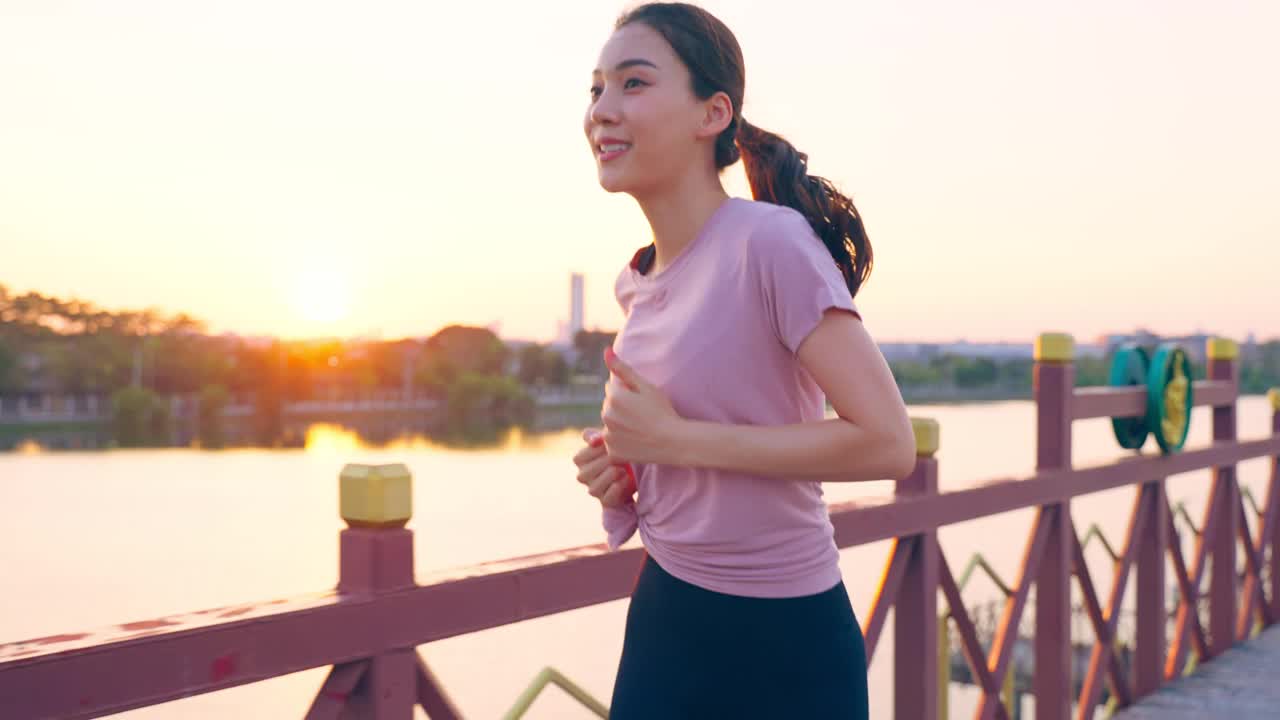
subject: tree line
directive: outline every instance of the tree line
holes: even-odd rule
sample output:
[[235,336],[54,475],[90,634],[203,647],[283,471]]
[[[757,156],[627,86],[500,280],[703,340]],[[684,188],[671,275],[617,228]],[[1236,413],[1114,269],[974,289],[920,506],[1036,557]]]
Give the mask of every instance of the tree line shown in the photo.
[[[595,330],[578,332],[568,355],[547,344],[508,345],[487,328],[451,324],[426,338],[377,341],[255,339],[209,333],[203,322],[186,314],[167,314],[153,309],[110,311],[77,299],[65,300],[32,292],[16,295],[0,284],[0,403],[27,393],[94,394],[110,398],[114,435],[122,445],[161,444],[169,420],[165,398],[179,394],[200,399],[199,434],[204,445],[221,444],[220,410],[230,403],[246,400],[255,406],[252,434],[256,442],[270,445],[280,437],[283,403],[319,399],[354,399],[376,391],[397,391],[440,400],[446,424],[457,426],[481,423],[517,424],[530,422],[535,405],[531,389],[566,386],[576,377],[592,382],[607,378],[602,356],[616,333]],[[941,354],[928,359],[890,361],[891,369],[907,400],[953,397],[959,399],[1030,397],[1033,362],[1028,358],[1004,359]],[[1260,344],[1241,366],[1241,392],[1256,393],[1280,385],[1280,340]],[[1081,386],[1107,384],[1110,359],[1084,356],[1076,360],[1076,382]],[[1203,378],[1203,365],[1192,370]]]
[[[1003,359],[967,356],[943,353],[926,360],[896,360],[889,363],[895,378],[907,399],[925,394],[945,396],[947,390],[959,398],[988,397],[1029,398],[1031,394],[1034,362],[1029,358],[1011,358]],[[1273,387],[1280,387],[1280,340],[1258,344],[1255,353],[1242,358],[1240,370],[1240,390],[1242,394],[1260,394]],[[1109,383],[1111,357],[1083,355],[1074,359],[1076,387],[1103,386]],[[1204,379],[1206,374],[1205,364],[1192,362],[1193,379]]]
[[[602,379],[603,367],[584,356],[581,365],[571,366],[567,357],[547,344],[507,345],[487,328],[451,325],[426,338],[378,341],[256,339],[209,333],[203,322],[185,314],[170,315],[156,310],[110,311],[81,300],[65,300],[32,292],[16,295],[0,284],[0,398],[12,407],[19,396],[45,393],[69,395],[94,394],[110,398],[117,440],[124,445],[160,444],[169,420],[164,398],[179,394],[200,398],[202,436],[217,446],[221,434],[216,427],[221,406],[243,399],[256,405],[253,434],[257,442],[269,444],[279,437],[283,403],[308,400],[360,398],[376,391],[393,391],[440,400],[447,424],[528,422],[535,406],[529,388],[567,385],[574,374],[593,373]],[[585,351],[612,342],[612,334],[584,331],[576,341]]]

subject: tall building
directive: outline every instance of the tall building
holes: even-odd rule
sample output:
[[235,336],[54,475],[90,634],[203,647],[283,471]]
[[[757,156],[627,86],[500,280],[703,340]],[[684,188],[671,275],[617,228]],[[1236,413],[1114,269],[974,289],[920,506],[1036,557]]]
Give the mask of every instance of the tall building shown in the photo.
[[571,273],[570,320],[568,330],[568,339],[571,343],[578,332],[584,329],[584,276],[580,273]]

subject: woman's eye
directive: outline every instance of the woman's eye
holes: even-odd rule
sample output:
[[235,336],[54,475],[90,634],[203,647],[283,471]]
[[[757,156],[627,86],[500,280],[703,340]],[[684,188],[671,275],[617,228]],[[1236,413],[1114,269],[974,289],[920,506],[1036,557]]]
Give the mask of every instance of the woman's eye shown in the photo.
[[[649,84],[637,78],[630,78],[625,81],[623,86],[624,90],[631,89],[642,86]],[[597,84],[590,87],[590,96],[597,101],[603,92],[603,88]]]

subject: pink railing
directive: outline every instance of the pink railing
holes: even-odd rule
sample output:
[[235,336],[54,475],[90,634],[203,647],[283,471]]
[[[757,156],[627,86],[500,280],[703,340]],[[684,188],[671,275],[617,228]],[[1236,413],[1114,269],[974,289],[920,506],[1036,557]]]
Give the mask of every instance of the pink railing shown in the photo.
[[[1146,391],[1129,388],[1076,389],[1070,351],[1037,354],[1034,379],[1038,429],[1037,470],[1031,475],[943,493],[938,492],[937,425],[916,420],[919,456],[916,468],[889,499],[837,504],[830,509],[838,546],[844,548],[889,539],[894,543],[878,592],[864,623],[869,658],[874,655],[889,608],[894,608],[894,705],[897,718],[936,719],[946,701],[933,679],[939,676],[938,590],[982,694],[977,718],[1010,717],[1001,696],[1019,623],[1034,585],[1034,692],[1037,720],[1066,719],[1075,700],[1082,718],[1092,717],[1105,682],[1120,706],[1130,703],[1183,673],[1191,649],[1203,663],[1280,616],[1280,478],[1280,393],[1272,391],[1272,434],[1243,442],[1236,437],[1237,359],[1211,346],[1208,380],[1194,383],[1195,404],[1213,407],[1213,443],[1173,454],[1137,456],[1097,467],[1071,468],[1072,421],[1085,418],[1140,416],[1146,411]],[[414,581],[407,475],[400,466],[352,467],[343,476],[343,515],[350,527],[340,537],[340,579],[337,589],[316,595],[120,625],[107,631],[66,634],[0,645],[0,718],[90,718],[326,666],[333,666],[306,717],[411,718],[416,704],[436,720],[460,717],[457,709],[415,649],[421,644],[626,597],[631,591],[642,557],[640,548],[611,553],[599,544],[432,574]],[[937,537],[939,527],[1033,506],[1039,510],[992,645],[982,647]],[[1128,531],[1104,606],[1095,591],[1069,508],[1074,497],[1125,486],[1136,490]],[[1210,467],[1214,471],[1202,528],[1189,564],[1183,555],[1165,489],[1165,478]],[[1075,577],[1097,640],[1079,696],[1072,698],[1070,592]],[[1271,473],[1256,536],[1250,535],[1234,467],[1243,460],[1271,457]],[[1137,620],[1133,661],[1127,667],[1113,651],[1119,614],[1134,566]],[[1169,566],[1181,599],[1170,642],[1166,626],[1165,589]],[[1198,610],[1205,567],[1209,575],[1207,628]]]

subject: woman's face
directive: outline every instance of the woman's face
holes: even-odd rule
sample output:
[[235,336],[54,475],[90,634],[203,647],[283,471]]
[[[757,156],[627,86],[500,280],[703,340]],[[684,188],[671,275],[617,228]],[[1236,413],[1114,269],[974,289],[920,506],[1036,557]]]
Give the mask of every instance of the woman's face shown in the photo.
[[584,121],[584,130],[597,163],[599,182],[608,192],[625,192],[638,196],[672,184],[709,150],[702,127],[706,114],[705,104],[692,93],[690,72],[664,38],[647,25],[636,21],[615,31],[602,49],[596,70],[592,72],[591,99]]

